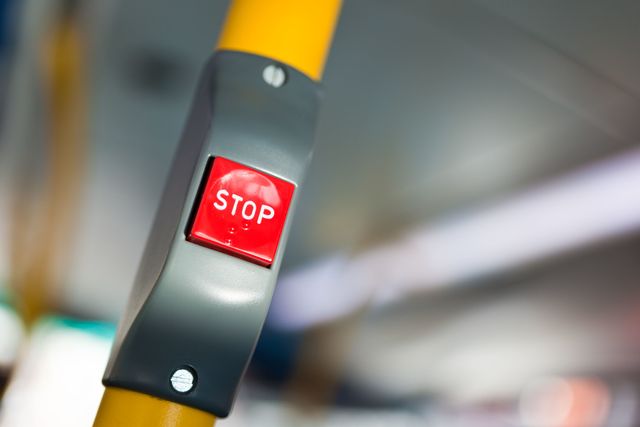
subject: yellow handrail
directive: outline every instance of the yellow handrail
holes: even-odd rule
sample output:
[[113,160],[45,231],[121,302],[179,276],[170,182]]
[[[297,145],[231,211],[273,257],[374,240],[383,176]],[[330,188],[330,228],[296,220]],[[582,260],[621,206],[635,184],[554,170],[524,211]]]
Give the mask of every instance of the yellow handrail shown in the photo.
[[234,0],[231,5],[216,49],[238,51],[255,54],[270,58],[288,65],[302,72],[312,79],[318,82],[321,78],[341,6],[341,0]]
[[215,416],[206,412],[183,405],[133,391],[111,387],[106,389],[93,427],[206,427],[214,426],[216,420]]
[[[232,0],[218,44],[217,49],[243,52],[263,56],[292,67],[316,81],[321,79],[326,59],[341,6],[341,0]],[[131,391],[107,387],[93,427],[211,427],[215,422],[215,416],[183,405]]]

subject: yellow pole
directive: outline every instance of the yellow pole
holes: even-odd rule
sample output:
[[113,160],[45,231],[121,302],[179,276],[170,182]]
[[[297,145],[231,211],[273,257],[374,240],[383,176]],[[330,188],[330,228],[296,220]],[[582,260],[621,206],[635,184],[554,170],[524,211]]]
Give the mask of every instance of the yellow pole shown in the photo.
[[[293,67],[317,82],[321,79],[326,59],[341,6],[341,0],[232,0],[216,50],[238,51],[263,56]],[[180,404],[149,396],[142,393],[108,387],[105,392],[93,427],[211,427],[215,422],[215,416]]]
[[246,52],[267,57],[291,66],[317,82],[321,79],[326,59],[340,10],[342,0],[234,0],[231,5],[216,49]]
[[161,399],[141,393],[118,388],[107,388],[103,398],[93,427],[113,427],[117,426],[136,427],[212,427],[215,422],[215,416],[206,412],[183,405]]
[[[85,159],[87,94],[86,89],[86,50],[78,23],[74,16],[65,16],[53,29],[44,42],[42,57],[44,84],[48,101],[49,119],[48,149],[46,153],[47,167],[43,168],[46,177],[39,183],[41,192],[35,192],[39,201],[35,214],[28,214],[32,195],[19,189],[14,193],[13,234],[11,240],[13,257],[12,262],[11,283],[15,288],[19,309],[26,324],[30,326],[51,307],[51,297],[56,294],[53,287],[57,285],[57,274],[66,267],[81,194]],[[39,230],[37,239],[25,239],[24,230]]]

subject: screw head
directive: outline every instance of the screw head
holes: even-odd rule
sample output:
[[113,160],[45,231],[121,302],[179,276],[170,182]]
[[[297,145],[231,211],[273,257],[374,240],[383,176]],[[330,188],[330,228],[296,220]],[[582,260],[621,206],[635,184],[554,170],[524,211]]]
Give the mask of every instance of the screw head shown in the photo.
[[172,375],[171,380],[171,384],[174,390],[180,393],[186,393],[192,390],[195,385],[196,381],[195,372],[189,369],[185,368],[180,368],[175,371]]
[[262,75],[264,81],[272,87],[277,88],[283,86],[286,81],[287,76],[285,70],[280,66],[272,64],[264,68]]

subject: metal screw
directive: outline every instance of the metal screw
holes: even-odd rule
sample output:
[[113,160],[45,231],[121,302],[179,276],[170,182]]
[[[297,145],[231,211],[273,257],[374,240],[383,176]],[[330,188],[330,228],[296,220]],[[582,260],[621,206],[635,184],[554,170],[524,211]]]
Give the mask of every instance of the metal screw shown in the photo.
[[175,371],[172,375],[171,380],[171,384],[175,391],[182,393],[186,393],[193,389],[195,385],[195,374],[192,370],[184,368],[180,368]]
[[262,75],[263,78],[266,83],[275,88],[283,86],[286,81],[286,74],[285,70],[281,67],[275,64],[271,64],[264,69]]

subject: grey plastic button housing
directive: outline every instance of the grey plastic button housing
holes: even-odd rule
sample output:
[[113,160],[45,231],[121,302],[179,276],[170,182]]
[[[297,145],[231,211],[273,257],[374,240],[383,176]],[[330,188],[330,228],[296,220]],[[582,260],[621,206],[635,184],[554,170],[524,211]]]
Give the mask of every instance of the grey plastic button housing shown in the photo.
[[[280,64],[287,72],[287,83],[277,88],[265,83],[261,73],[274,61],[258,56],[236,52],[218,52],[206,64],[151,232],[128,307],[122,319],[103,382],[107,386],[120,387],[141,392],[201,409],[221,417],[227,416],[232,406],[238,385],[248,365],[268,310],[282,258],[301,183],[311,157],[319,94],[319,85],[297,71]],[[219,155],[291,182],[297,186],[273,264],[266,268],[233,256],[187,241],[185,234],[208,160]],[[188,393],[179,393],[171,385],[172,374],[181,367],[187,367],[197,374],[198,382]]]

